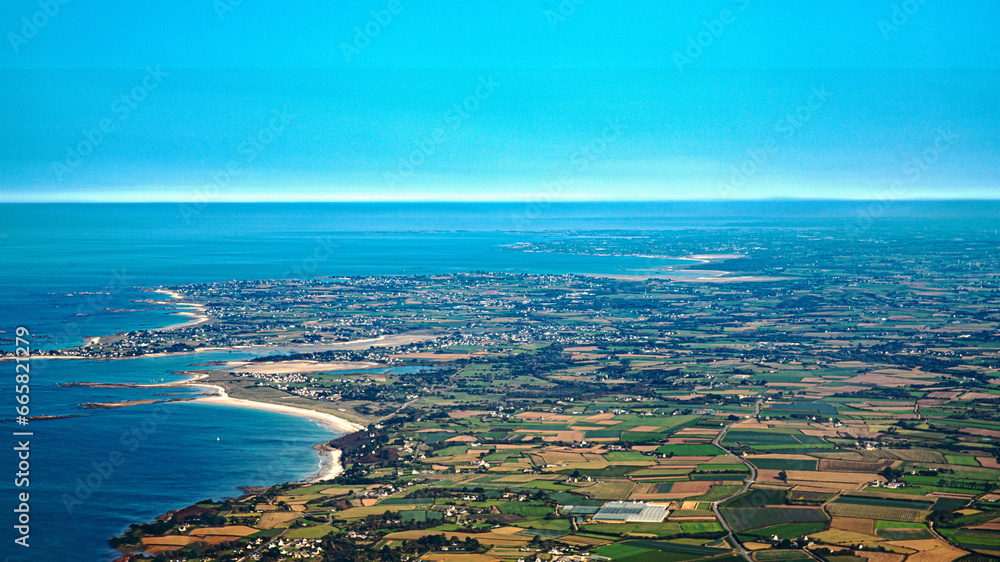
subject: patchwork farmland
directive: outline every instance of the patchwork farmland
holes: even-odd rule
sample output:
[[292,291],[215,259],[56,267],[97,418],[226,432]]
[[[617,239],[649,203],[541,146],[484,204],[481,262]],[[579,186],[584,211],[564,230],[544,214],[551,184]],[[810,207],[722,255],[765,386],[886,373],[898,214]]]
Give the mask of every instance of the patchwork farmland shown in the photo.
[[[988,560],[1000,553],[1000,278],[981,275],[985,264],[997,265],[995,239],[972,233],[930,255],[922,237],[903,238],[875,247],[820,231],[782,233],[737,228],[741,257],[722,262],[742,276],[782,279],[688,284],[666,279],[488,273],[188,285],[173,288],[217,319],[211,330],[171,332],[184,345],[285,345],[318,338],[399,337],[395,345],[273,356],[198,369],[199,383],[222,387],[234,398],[280,403],[356,419],[365,429],[322,445],[343,452],[344,473],[324,484],[290,483],[249,492],[245,497],[199,503],[175,518],[138,526],[112,542],[120,551],[176,555],[256,548],[262,553],[279,540],[361,556],[383,551],[413,560],[508,560],[593,555],[619,560],[807,560],[897,562]],[[564,252],[663,255],[705,245],[699,232],[617,238],[576,236],[524,245],[540,255]],[[665,505],[663,521],[594,521],[603,504],[616,501]],[[128,344],[157,351],[164,334],[135,333],[126,338],[95,342],[87,353],[112,356]]]

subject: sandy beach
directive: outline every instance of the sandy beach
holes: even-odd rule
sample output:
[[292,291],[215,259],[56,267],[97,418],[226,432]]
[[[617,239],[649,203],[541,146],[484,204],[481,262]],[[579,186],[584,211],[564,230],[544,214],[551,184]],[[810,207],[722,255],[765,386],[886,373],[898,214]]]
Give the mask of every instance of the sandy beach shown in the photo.
[[[200,383],[188,382],[187,386],[195,386],[211,389],[214,393],[195,399],[198,402],[257,409],[296,416],[313,421],[341,436],[363,430],[364,426],[327,413],[296,407],[266,403],[230,397],[222,387],[215,385]],[[310,482],[318,482],[334,478],[343,472],[343,467],[340,461],[342,453],[339,449],[327,447],[325,443],[315,447],[320,454],[320,464],[317,472],[305,481]]]
[[710,275],[682,275],[669,273],[656,275],[618,274],[585,274],[589,277],[613,279],[627,281],[666,280],[695,283],[726,283],[749,282],[775,282],[795,279],[794,277],[760,276],[739,276],[725,277],[730,273],[723,271],[711,271],[705,270],[697,272]]
[[709,263],[716,261],[721,261],[745,258],[747,255],[734,253],[730,253],[726,254],[693,254],[678,259],[684,259],[695,260],[702,264]]
[[179,311],[172,314],[180,316],[190,317],[192,319],[178,324],[157,328],[151,331],[167,331],[197,326],[206,322],[210,319],[207,315],[186,311]]
[[165,289],[154,289],[154,293],[166,295],[175,300],[173,301],[159,301],[159,304],[174,306],[190,307],[192,310],[179,311],[172,314],[181,316],[190,317],[191,320],[168,326],[157,328],[151,331],[166,331],[193,327],[209,321],[210,317],[204,313],[206,306],[199,304],[183,302],[184,296],[176,291]]
[[[691,264],[658,267],[654,270],[658,273],[581,274],[588,277],[613,279],[627,281],[665,280],[692,282],[726,283],[733,282],[756,282],[779,281],[788,278],[764,276],[739,276],[725,277],[732,274],[728,271],[716,270],[692,270],[688,268]],[[688,261],[695,265],[702,265],[747,257],[742,254],[694,254],[683,256],[644,255],[628,254],[635,257],[671,259]]]

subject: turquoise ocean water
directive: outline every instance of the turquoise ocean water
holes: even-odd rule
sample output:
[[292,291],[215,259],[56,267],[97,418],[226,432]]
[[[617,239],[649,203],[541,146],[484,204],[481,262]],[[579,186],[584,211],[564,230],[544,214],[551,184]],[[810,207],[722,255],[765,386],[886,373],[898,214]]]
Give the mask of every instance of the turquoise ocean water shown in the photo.
[[[543,273],[635,273],[675,263],[662,259],[560,255],[511,251],[508,245],[576,235],[568,231],[701,228],[724,235],[731,228],[781,228],[852,222],[860,203],[771,203],[713,204],[444,205],[440,204],[328,205],[94,205],[0,205],[0,344],[13,351],[15,326],[28,326],[37,348],[61,348],[79,344],[84,337],[171,324],[180,320],[162,307],[139,301],[156,297],[139,289],[192,282],[319,275],[386,275],[484,271]],[[152,397],[156,391],[57,386],[66,382],[146,382],[177,379],[175,372],[206,361],[237,357],[225,352],[117,361],[36,360],[32,364],[32,415],[82,416],[31,422],[31,548],[14,547],[15,488],[13,363],[1,363],[0,419],[6,436],[0,457],[0,552],[11,561],[109,560],[117,556],[105,542],[129,525],[202,499],[238,495],[237,486],[271,484],[303,478],[316,470],[318,458],[311,446],[333,436],[313,422],[267,412],[184,402],[106,410],[83,410],[77,404]],[[980,216],[983,204],[917,205],[914,215]],[[905,215],[909,206],[897,203],[893,211]]]

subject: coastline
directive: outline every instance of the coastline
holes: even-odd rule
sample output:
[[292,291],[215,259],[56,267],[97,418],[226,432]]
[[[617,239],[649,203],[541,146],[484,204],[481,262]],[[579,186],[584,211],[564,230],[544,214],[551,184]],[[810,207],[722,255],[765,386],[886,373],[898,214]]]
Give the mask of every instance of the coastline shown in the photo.
[[[688,266],[666,266],[658,269],[666,273],[658,274],[581,274],[588,277],[601,278],[607,278],[624,281],[666,280],[685,282],[718,283],[757,282],[778,282],[797,278],[788,276],[748,275],[731,276],[732,272],[720,270],[686,270],[690,273],[696,273],[702,275],[682,275]],[[697,265],[716,263],[728,260],[746,258],[745,254],[694,254],[682,257],[654,255],[641,255],[631,254],[636,257],[672,259],[678,259],[692,261]]]
[[[363,430],[364,426],[328,413],[293,406],[274,404],[230,397],[223,387],[215,385],[188,381],[183,386],[200,387],[212,390],[212,394],[203,395],[192,401],[196,402],[257,409],[290,415],[310,420],[341,436]],[[314,445],[320,456],[319,469],[302,482],[310,483],[332,479],[343,472],[342,451],[329,446],[326,442]]]
[[[356,349],[367,349],[367,347],[383,347],[438,338],[439,334],[419,335],[405,333],[402,334],[381,335],[377,337],[358,340],[313,344],[274,344],[236,345],[228,347],[208,346],[186,351],[149,353],[141,355],[110,357],[78,355],[46,354],[32,354],[31,359],[83,360],[108,361],[187,355],[210,352],[232,352],[236,353],[273,352],[289,351],[307,353],[329,351],[340,349],[355,349],[357,345],[365,346]],[[15,360],[13,355],[0,357],[0,362]]]
[[[159,301],[164,305],[189,307],[193,310],[180,310],[171,314],[188,317],[192,319],[183,322],[167,326],[156,328],[150,331],[167,331],[197,326],[209,322],[211,318],[206,314],[204,314],[205,306],[200,304],[183,302]],[[153,293],[166,295],[177,301],[183,301],[184,296],[176,291],[162,288],[152,290]]]
[[724,283],[749,282],[776,282],[796,279],[796,277],[758,276],[742,276],[724,277],[730,272],[720,271],[715,271],[716,276],[688,276],[672,274],[658,275],[609,274],[588,274],[588,276],[598,278],[607,278],[624,281],[668,280],[681,282]]
[[[31,355],[31,359],[46,360],[81,360],[104,361],[113,361],[186,355],[209,352],[227,351],[236,352],[240,352],[252,346],[235,346],[226,348],[220,347],[207,347],[197,348],[189,351],[167,352],[159,352],[140,355],[117,357],[110,357],[75,355],[35,354]],[[0,357],[0,362],[14,360],[13,356]]]

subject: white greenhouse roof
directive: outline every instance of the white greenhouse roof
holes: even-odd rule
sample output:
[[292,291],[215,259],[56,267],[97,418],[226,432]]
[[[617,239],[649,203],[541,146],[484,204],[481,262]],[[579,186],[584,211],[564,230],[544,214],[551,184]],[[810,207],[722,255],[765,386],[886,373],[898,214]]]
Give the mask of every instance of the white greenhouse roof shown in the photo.
[[594,515],[593,519],[599,521],[644,522],[662,522],[668,514],[667,506],[662,504],[649,504],[642,502],[627,502],[615,501],[605,503],[598,512]]

